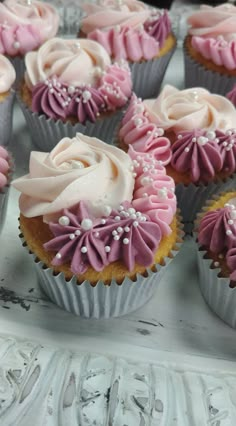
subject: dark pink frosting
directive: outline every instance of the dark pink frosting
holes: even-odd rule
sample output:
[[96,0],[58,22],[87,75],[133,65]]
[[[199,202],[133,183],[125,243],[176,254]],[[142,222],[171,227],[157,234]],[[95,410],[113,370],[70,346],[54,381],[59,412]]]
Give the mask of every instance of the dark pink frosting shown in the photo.
[[230,271],[231,271],[230,276],[231,281],[236,281],[236,247],[232,248],[227,252],[226,257],[227,266],[229,267]]
[[174,169],[181,173],[190,173],[192,182],[208,181],[214,177],[216,172],[221,171],[223,164],[223,162],[220,150],[216,138],[216,133],[212,132],[206,132],[202,130],[195,130],[193,131],[185,131],[178,135],[178,138],[172,146],[172,155],[171,164]]
[[231,174],[235,172],[236,170],[236,129],[231,129],[225,132],[225,133],[220,131],[216,131],[216,135],[221,156],[223,163],[222,167],[222,171],[224,171],[228,173],[226,174]]
[[50,223],[49,226],[55,238],[44,244],[44,249],[58,252],[51,263],[57,265],[70,261],[72,272],[76,274],[85,272],[90,265],[97,271],[101,271],[104,267],[110,263],[121,259],[131,272],[135,266],[135,262],[146,267],[150,266],[154,261],[154,254],[158,247],[161,237],[161,231],[159,226],[155,223],[151,222],[146,215],[139,214],[130,203],[126,202],[122,204],[118,210],[112,210],[108,217],[105,216],[97,218],[91,215],[88,203],[82,201],[72,208],[63,210],[63,217],[67,219],[68,224],[61,224],[61,219],[56,223]]
[[217,254],[227,251],[232,248],[236,246],[236,226],[235,209],[233,205],[227,204],[224,207],[216,210],[209,211],[205,214],[200,223],[198,236],[198,240],[201,245],[205,248]]
[[122,65],[114,64],[108,67],[105,72],[98,76],[96,80],[96,87],[92,87],[88,85],[82,85],[79,87],[69,86],[55,76],[34,86],[32,90],[32,110],[37,113],[46,115],[47,117],[55,119],[66,118],[72,116],[77,118],[79,122],[84,124],[87,120],[94,122],[103,111],[111,110],[113,111],[125,105],[130,97],[132,85],[130,71],[127,65],[123,61]]
[[226,97],[233,103],[236,108],[236,84],[235,84],[231,91],[227,93]]
[[165,12],[161,15],[156,16],[156,14],[151,16],[144,24],[144,27],[147,33],[152,37],[159,42],[159,46],[161,47],[163,46],[166,39],[170,33],[171,31],[171,23],[168,14],[166,10],[163,11]]

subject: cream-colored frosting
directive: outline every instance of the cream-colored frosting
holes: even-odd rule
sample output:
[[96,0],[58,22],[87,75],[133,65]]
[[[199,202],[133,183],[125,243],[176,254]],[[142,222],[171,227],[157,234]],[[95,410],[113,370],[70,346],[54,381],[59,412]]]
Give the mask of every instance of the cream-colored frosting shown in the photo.
[[25,25],[32,25],[39,32],[40,38],[42,42],[46,40],[51,37],[55,36],[57,32],[59,24],[59,16],[54,7],[48,3],[34,0],[6,0],[2,3],[0,3],[0,23],[2,24],[11,26],[16,25],[20,26]]
[[180,131],[196,129],[207,129],[212,130],[216,129],[225,130],[236,127],[236,110],[231,102],[223,96],[212,94],[207,90],[199,87],[182,90],[179,90],[172,86],[166,85],[160,94],[156,99],[145,99],[143,103],[151,121],[166,130],[177,132]]
[[1,55],[0,56],[0,93],[4,93],[10,90],[15,80],[16,76],[15,70],[11,63],[5,56]]
[[27,86],[30,88],[40,82],[44,81],[49,77],[57,76],[60,79],[66,84],[78,86],[82,84],[89,84],[93,85],[97,77],[97,70],[103,71],[107,66],[111,64],[110,58],[107,52],[101,45],[94,41],[86,39],[66,39],[54,38],[43,44],[37,52],[29,52],[26,56],[25,62],[26,64],[26,71],[25,78]]
[[192,27],[189,29],[189,33],[194,36],[217,38],[219,36],[223,36],[224,40],[231,41],[229,40],[235,39],[236,29],[236,7],[228,3],[224,3],[224,4],[214,7],[203,5],[188,18],[188,24]]
[[122,27],[125,26],[131,28],[133,28],[143,24],[147,20],[151,13],[145,4],[136,0],[123,0],[119,1],[115,0],[103,0],[96,4],[84,4],[83,8],[87,15],[81,22],[81,27],[82,31],[86,34],[96,29],[108,29],[113,27],[117,25]]
[[14,181],[13,186],[21,192],[19,203],[21,212],[27,217],[34,217],[39,215],[43,215],[45,221],[49,220],[52,216],[62,211],[62,209],[70,207],[82,200],[91,202],[91,207],[95,212],[105,205],[117,208],[121,202],[126,200],[131,201],[134,187],[134,178],[132,174],[132,161],[126,153],[97,139],[86,136],[78,133],[73,139],[67,138],[62,139],[50,153],[32,152],[30,157],[29,174]]

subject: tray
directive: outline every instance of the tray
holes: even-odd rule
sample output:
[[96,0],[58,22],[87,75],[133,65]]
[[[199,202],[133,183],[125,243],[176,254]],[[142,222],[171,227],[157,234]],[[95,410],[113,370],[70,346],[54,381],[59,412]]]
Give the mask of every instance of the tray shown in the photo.
[[[0,240],[1,247],[0,268],[0,426],[108,426],[236,426],[236,332],[217,318],[205,304],[199,290],[194,241],[188,237],[178,255],[167,270],[154,298],[145,306],[134,313],[118,319],[102,320],[84,320],[63,311],[49,302],[39,289],[33,266],[18,237],[18,192],[11,187],[6,221]],[[14,119],[14,132],[10,148],[16,160],[16,177],[28,172],[28,158],[33,147],[22,114],[16,104]],[[164,82],[183,88],[183,65],[180,47],[173,57]]]

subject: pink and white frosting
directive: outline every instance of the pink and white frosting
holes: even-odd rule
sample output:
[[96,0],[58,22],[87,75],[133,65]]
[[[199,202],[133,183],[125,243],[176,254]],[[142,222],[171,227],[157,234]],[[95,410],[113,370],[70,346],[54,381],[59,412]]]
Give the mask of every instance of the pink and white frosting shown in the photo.
[[[118,137],[126,144],[132,147],[139,155],[147,153],[151,154],[160,162],[165,165],[170,164],[177,171],[181,173],[188,173],[193,183],[208,182],[215,178],[216,174],[221,171],[229,175],[236,172],[236,130],[232,127],[236,120],[236,112],[234,106],[224,97],[211,94],[204,89],[196,88],[180,91],[170,86],[165,86],[162,93],[155,99],[141,101],[133,94],[130,104],[122,121]],[[177,138],[175,140],[172,133],[172,144],[168,138],[168,132],[173,132]]]
[[101,1],[96,4],[86,4],[82,7],[88,15],[82,19],[81,26],[82,32],[86,34],[88,38],[97,41],[102,44],[107,51],[115,60],[126,59],[136,62],[142,59],[149,60],[157,56],[166,39],[171,31],[171,26],[169,18],[165,10],[163,14],[159,11],[154,12],[143,3],[136,0],[120,0],[119,2],[112,0]]
[[0,56],[0,94],[3,93],[8,92],[11,88],[14,82],[15,82],[16,76],[15,70],[11,63],[10,62],[5,56],[1,55]]
[[50,38],[55,36],[57,32],[59,24],[59,16],[54,7],[47,3],[34,0],[6,0],[2,3],[0,3],[0,53],[6,54],[10,56],[24,55],[26,52],[37,49],[43,42]]
[[156,99],[149,99],[142,101],[145,109],[149,116],[150,121],[167,131],[176,132],[195,129],[216,130],[214,129],[225,130],[235,127],[236,117],[236,111],[231,102],[223,96],[211,93],[207,90],[199,87],[181,90],[167,84]]
[[231,90],[231,91],[226,94],[226,97],[232,102],[235,107],[236,107],[236,83]]
[[0,146],[0,191],[7,185],[8,179],[8,173],[10,168],[9,159],[9,155],[7,151],[4,147]]
[[44,216],[44,220],[48,222],[54,236],[51,241],[45,244],[45,249],[55,251],[53,262],[55,266],[70,260],[72,273],[82,273],[86,271],[89,265],[98,271],[102,270],[106,265],[117,260],[121,260],[129,270],[133,270],[135,262],[147,267],[154,263],[154,255],[159,245],[161,238],[171,232],[170,225],[176,212],[176,198],[174,193],[175,185],[173,179],[167,176],[165,168],[151,155],[138,155],[131,147],[128,155],[115,147],[105,144],[97,139],[78,134],[74,139],[64,138],[49,154],[36,152],[31,153],[29,174],[13,182],[13,186],[21,192],[19,203],[21,212],[26,217]]
[[198,234],[198,239],[199,243],[203,248],[208,250],[222,258],[226,257],[227,264],[231,272],[230,277],[231,280],[235,281],[236,277],[236,264],[235,260],[236,246],[236,198],[232,198],[227,202],[223,208],[208,211],[203,217],[200,222]]
[[216,7],[206,6],[201,6],[199,11],[194,12],[188,19],[188,24],[190,25],[189,34],[192,35],[192,45],[196,51],[202,54],[203,57],[213,62],[219,66],[223,66],[229,70],[234,70],[236,67],[236,7],[228,3],[226,3]]
[[25,80],[27,85],[32,92],[32,110],[37,113],[46,115],[47,117],[55,119],[64,119],[68,117],[73,116],[77,118],[79,122],[83,123],[87,120],[94,122],[101,113],[105,111],[113,111],[121,107],[126,104],[131,94],[132,86],[130,71],[124,60],[120,63],[111,64],[110,58],[104,48],[96,42],[85,39],[62,39],[56,38],[47,42],[40,48],[38,52],[31,52],[26,55],[26,71]]

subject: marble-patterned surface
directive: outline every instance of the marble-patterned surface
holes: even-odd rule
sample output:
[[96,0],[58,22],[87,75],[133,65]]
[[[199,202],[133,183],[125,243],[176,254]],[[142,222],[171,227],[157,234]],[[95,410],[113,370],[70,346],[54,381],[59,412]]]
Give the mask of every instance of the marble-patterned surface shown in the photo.
[[236,417],[236,373],[211,371],[196,371],[183,365],[174,366],[167,363],[139,363],[120,358],[59,349],[25,340],[6,339],[0,335],[0,425],[8,426],[115,426],[234,426]]

